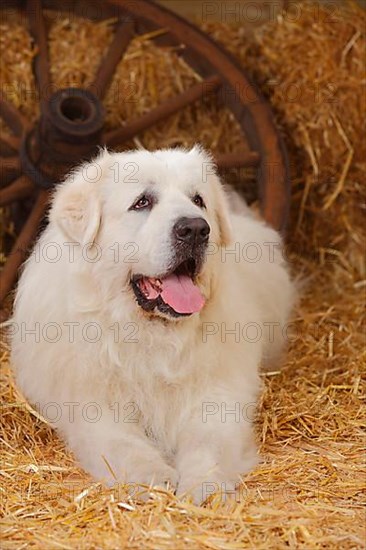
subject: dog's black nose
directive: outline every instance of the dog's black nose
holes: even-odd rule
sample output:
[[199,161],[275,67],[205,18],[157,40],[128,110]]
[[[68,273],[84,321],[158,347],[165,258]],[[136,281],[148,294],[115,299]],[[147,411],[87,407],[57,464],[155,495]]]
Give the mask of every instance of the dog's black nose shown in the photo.
[[208,241],[208,237],[210,232],[210,227],[204,219],[200,217],[191,218],[185,217],[181,217],[175,224],[173,228],[173,232],[177,240],[184,242],[188,244],[202,244]]

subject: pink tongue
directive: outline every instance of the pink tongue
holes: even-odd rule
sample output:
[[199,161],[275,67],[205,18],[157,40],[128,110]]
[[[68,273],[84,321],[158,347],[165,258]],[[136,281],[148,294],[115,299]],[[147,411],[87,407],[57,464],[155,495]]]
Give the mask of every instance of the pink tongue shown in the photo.
[[160,295],[166,304],[173,308],[178,313],[192,313],[200,311],[204,305],[205,301],[199,290],[194,284],[191,278],[186,275],[178,275],[172,274],[167,277],[160,280],[155,279],[143,278],[140,287],[148,299],[153,300]]
[[191,278],[186,275],[178,275],[173,274],[161,280],[162,284],[162,289],[161,296],[165,303],[174,309],[178,313],[192,313],[200,311],[204,305],[205,301],[199,289],[194,284]]

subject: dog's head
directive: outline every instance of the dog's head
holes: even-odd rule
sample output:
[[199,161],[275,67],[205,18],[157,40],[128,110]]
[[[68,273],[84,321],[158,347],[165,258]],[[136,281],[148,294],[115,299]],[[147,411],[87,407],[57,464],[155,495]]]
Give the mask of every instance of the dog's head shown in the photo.
[[93,243],[97,249],[98,261],[90,263],[90,269],[99,286],[104,289],[104,295],[118,299],[118,295],[132,299],[134,307],[142,308],[147,314],[166,318],[170,320],[192,315],[202,309],[206,300],[210,300],[210,283],[213,267],[210,257],[220,246],[228,244],[231,239],[226,200],[221,184],[216,174],[212,160],[201,148],[195,146],[192,150],[174,149],[153,152],[141,151],[111,154],[105,151],[92,163],[80,167],[56,192],[50,216],[51,223],[62,229],[66,241],[78,242],[83,248]]

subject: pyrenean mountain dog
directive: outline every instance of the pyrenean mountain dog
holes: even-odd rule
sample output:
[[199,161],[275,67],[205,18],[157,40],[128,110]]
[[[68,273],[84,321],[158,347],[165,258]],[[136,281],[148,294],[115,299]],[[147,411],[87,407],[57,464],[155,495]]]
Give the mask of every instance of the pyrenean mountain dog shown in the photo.
[[248,472],[258,461],[252,426],[253,412],[260,387],[259,367],[278,358],[294,292],[281,252],[281,239],[276,232],[253,216],[238,196],[227,197],[208,154],[197,146],[190,151],[179,149],[108,154],[105,150],[94,162],[81,166],[55,191],[48,223],[22,273],[17,290],[13,320],[12,360],[18,384],[26,397],[40,408],[40,412],[58,429],[84,468],[99,480],[163,486],[168,483],[180,494],[190,492],[200,502],[214,489],[230,492],[242,473]]

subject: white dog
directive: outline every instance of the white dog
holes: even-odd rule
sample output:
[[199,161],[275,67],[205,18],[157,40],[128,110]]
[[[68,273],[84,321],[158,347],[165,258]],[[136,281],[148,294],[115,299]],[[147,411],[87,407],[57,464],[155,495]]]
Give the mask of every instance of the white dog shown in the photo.
[[18,287],[13,318],[12,361],[19,386],[27,398],[40,407],[40,412],[58,429],[87,471],[100,480],[163,486],[168,482],[180,493],[189,492],[200,502],[214,489],[227,492],[258,460],[252,429],[253,409],[260,389],[259,366],[278,357],[284,340],[283,332],[295,293],[281,254],[279,235],[264,223],[255,219],[236,196],[237,209],[231,209],[210,157],[197,146],[189,152],[181,149],[110,154],[104,151],[94,163],[83,165],[56,189],[48,224],[25,266]]

